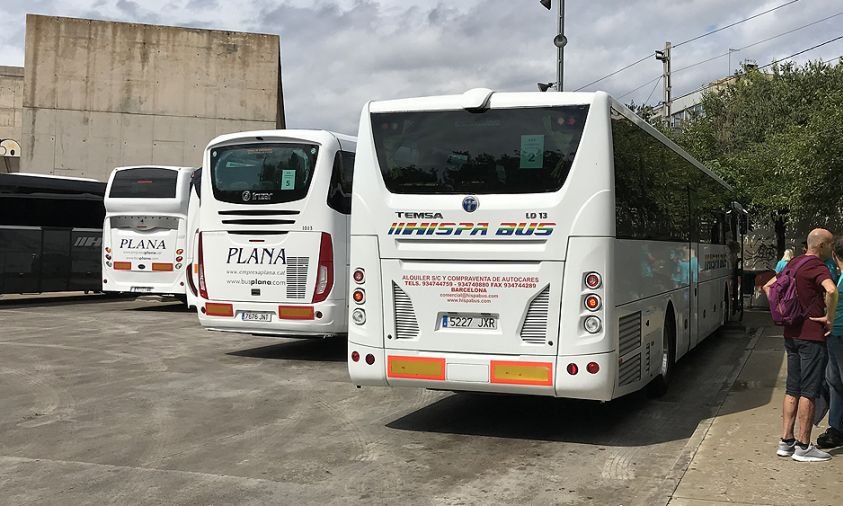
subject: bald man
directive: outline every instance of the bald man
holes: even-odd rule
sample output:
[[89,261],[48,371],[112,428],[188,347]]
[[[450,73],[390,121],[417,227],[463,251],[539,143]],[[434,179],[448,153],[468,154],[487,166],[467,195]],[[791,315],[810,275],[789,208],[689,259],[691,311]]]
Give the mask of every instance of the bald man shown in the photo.
[[[834,320],[834,314],[838,297],[837,289],[824,262],[832,257],[833,235],[826,229],[813,229],[808,236],[806,253],[790,261],[780,275],[789,274],[794,275],[798,300],[806,318],[793,325],[784,325],[785,348],[787,356],[787,370],[786,393],[783,403],[783,429],[777,452],[778,456],[789,456],[797,462],[818,462],[830,460],[832,456],[810,444],[815,401],[822,391],[827,361],[826,337]],[[763,287],[769,298],[770,287],[777,281],[775,276]],[[795,437],[794,425],[798,416],[799,434]]]

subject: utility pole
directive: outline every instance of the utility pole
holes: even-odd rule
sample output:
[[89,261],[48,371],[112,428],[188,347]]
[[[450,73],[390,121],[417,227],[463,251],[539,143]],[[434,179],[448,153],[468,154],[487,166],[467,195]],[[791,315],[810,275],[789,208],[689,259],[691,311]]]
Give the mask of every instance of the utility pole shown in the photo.
[[671,95],[672,91],[671,80],[671,42],[666,42],[663,51],[655,51],[656,59],[663,62],[663,117],[669,126],[671,111],[671,105],[672,99]]
[[565,0],[559,0],[558,34],[554,40],[554,43],[557,47],[557,91],[563,91],[564,67],[564,47],[567,42],[564,31]]
[[[567,39],[564,32],[565,0],[556,0],[559,5],[558,24],[558,28],[557,35],[554,37],[553,42],[557,49],[557,75],[556,90],[561,92],[563,90],[564,68],[564,48],[567,43]],[[540,4],[551,11],[552,0],[539,0]],[[540,91],[546,91],[550,87],[545,87],[543,82],[538,84]]]

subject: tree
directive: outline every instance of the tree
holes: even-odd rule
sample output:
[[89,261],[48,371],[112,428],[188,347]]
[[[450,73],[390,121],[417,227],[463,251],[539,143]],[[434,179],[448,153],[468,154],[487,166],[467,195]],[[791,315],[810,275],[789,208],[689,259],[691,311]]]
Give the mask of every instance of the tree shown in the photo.
[[[810,62],[801,67],[790,63],[773,67],[771,74],[750,68],[738,73],[735,80],[718,89],[705,93],[702,100],[703,115],[683,125],[682,129],[669,133],[675,140],[736,188],[742,201],[750,206],[755,216],[770,216],[780,230],[784,219],[828,226],[838,221],[843,210],[843,124],[843,62],[833,66],[821,62]],[[780,249],[784,249],[784,238],[780,237]]]

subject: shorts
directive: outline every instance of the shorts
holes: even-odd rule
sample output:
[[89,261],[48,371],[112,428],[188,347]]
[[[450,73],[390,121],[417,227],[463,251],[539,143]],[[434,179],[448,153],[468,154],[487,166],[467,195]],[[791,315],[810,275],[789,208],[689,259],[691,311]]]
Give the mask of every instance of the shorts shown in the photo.
[[826,342],[795,339],[785,339],[785,348],[787,356],[787,367],[786,394],[796,397],[802,397],[814,399],[820,396],[825,378],[826,367],[828,359]]

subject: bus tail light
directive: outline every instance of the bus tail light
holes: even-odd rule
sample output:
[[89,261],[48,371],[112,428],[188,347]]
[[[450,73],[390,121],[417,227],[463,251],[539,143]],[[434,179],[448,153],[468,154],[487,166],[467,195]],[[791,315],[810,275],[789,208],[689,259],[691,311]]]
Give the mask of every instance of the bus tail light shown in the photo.
[[602,284],[602,278],[600,274],[596,272],[589,272],[585,274],[584,280],[586,287],[593,290],[599,288]]
[[584,321],[584,327],[586,331],[592,334],[595,334],[601,331],[602,326],[602,322],[598,317],[594,316],[588,316]]
[[591,374],[597,374],[599,371],[599,364],[595,362],[589,362],[586,367],[587,372]]
[[569,375],[577,375],[579,371],[577,365],[573,363],[569,363],[566,369]]
[[183,257],[181,256],[177,256],[176,259],[175,259],[177,263],[179,263],[183,261]]
[[198,242],[198,285],[200,297],[204,299],[209,299],[206,283],[204,268],[203,241],[203,237],[202,232],[200,232]]
[[353,273],[353,278],[356,283],[361,284],[365,281],[365,273],[364,269],[360,268],[357,268]]
[[357,362],[360,360],[360,356],[359,352],[355,351],[354,350],[351,354],[351,357],[352,361]]
[[317,303],[325,301],[330,293],[333,286],[333,251],[332,240],[330,234],[323,232],[321,235],[318,267],[316,285],[312,301],[312,303]]
[[590,294],[585,297],[584,302],[585,307],[590,311],[596,311],[601,308],[602,303],[600,297],[594,294]]
[[176,252],[177,255],[182,255],[184,252],[184,250],[182,249],[177,249]]
[[364,310],[360,308],[356,308],[352,313],[352,320],[355,324],[360,325],[365,324],[366,320],[366,314]]
[[368,365],[372,365],[375,363],[375,359],[374,355],[371,354],[367,354],[365,358],[365,360]]
[[365,300],[365,293],[363,289],[359,288],[355,289],[352,295],[354,302],[358,304],[362,304]]
[[112,253],[112,249],[110,247],[106,247],[105,249],[106,253]]

